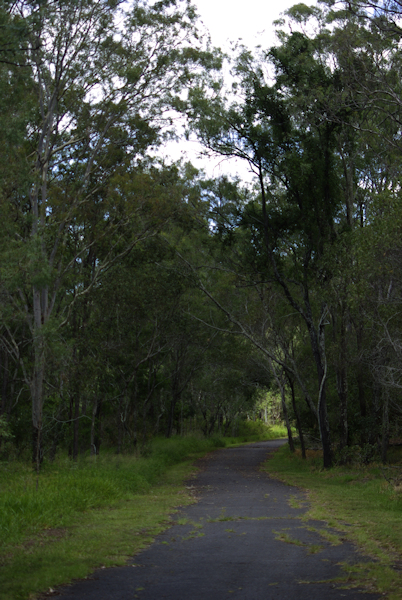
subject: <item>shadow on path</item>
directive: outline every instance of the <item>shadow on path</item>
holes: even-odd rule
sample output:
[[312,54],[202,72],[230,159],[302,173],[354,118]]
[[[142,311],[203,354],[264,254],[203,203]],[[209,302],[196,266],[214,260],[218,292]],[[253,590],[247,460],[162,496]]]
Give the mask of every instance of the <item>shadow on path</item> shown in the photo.
[[176,515],[173,527],[159,536],[149,548],[134,557],[130,566],[99,570],[89,579],[81,581],[59,591],[62,600],[130,600],[137,598],[144,600],[223,600],[227,599],[256,600],[352,600],[375,599],[381,596],[341,588],[331,580],[342,575],[340,562],[354,563],[363,561],[350,543],[339,540],[336,545],[328,539],[330,531],[323,522],[301,520],[307,509],[306,497],[298,489],[272,479],[266,473],[259,471],[259,466],[282,441],[269,441],[214,452],[197,463],[201,470],[191,483],[198,498],[197,504],[184,508]]

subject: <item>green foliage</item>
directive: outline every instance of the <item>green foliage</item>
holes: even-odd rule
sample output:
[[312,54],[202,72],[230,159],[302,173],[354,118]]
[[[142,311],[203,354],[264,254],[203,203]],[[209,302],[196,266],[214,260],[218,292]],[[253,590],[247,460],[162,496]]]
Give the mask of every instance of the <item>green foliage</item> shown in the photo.
[[362,446],[347,446],[340,450],[337,456],[337,462],[339,465],[354,464],[362,465],[363,464],[368,464],[375,461],[378,461],[380,457],[379,449],[377,445],[367,443]]
[[14,437],[10,430],[10,426],[5,417],[6,416],[0,415],[0,439],[10,440]]

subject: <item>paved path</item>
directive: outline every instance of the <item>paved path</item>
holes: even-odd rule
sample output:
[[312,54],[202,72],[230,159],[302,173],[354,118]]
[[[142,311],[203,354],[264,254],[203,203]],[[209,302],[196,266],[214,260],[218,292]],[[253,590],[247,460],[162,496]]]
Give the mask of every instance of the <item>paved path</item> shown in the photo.
[[272,479],[258,468],[272,450],[280,446],[281,441],[270,441],[214,452],[199,462],[202,470],[189,485],[194,485],[199,499],[198,503],[182,509],[176,517],[177,524],[159,536],[151,547],[134,557],[130,566],[96,571],[93,578],[79,582],[61,590],[61,600],[163,600],[342,600],[374,600],[380,596],[339,588],[330,580],[343,574],[338,563],[342,561],[355,562],[362,560],[350,543],[332,545],[315,530],[328,530],[322,522],[302,521],[300,517],[306,512],[306,499],[302,492]]

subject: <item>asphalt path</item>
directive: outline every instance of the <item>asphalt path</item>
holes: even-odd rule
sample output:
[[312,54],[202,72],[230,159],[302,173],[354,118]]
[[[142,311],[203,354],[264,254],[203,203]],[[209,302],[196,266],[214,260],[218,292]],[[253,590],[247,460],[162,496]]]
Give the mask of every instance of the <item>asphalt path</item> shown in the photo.
[[340,563],[355,563],[365,560],[350,543],[345,541],[334,545],[324,537],[326,532],[331,532],[324,522],[301,519],[309,507],[305,495],[297,488],[278,482],[258,469],[261,464],[283,441],[269,441],[213,452],[197,463],[200,468],[198,475],[187,484],[197,496],[198,502],[182,509],[175,517],[175,524],[157,538],[151,546],[131,559],[127,566],[96,571],[91,577],[59,590],[61,600],[158,600],[162,599],[177,600],[341,600],[373,600],[381,596],[354,589],[344,589],[333,580],[343,575]]

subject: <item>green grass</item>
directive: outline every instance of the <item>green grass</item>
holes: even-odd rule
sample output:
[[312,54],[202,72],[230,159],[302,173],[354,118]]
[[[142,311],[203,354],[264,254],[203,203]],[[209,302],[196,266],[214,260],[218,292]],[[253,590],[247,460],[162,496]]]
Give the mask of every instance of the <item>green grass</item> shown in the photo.
[[271,457],[264,466],[268,472],[289,483],[307,490],[309,500],[311,504],[306,518],[322,520],[339,531],[343,537],[351,540],[366,554],[374,558],[375,562],[364,563],[346,568],[347,573],[345,581],[351,586],[363,585],[366,589],[388,595],[391,600],[400,600],[402,585],[402,491],[384,479],[381,466],[376,464],[366,466],[356,465],[337,467],[327,471],[321,469],[321,458],[318,453],[309,452],[308,459],[303,461],[299,455],[292,455],[287,446],[282,448]]

